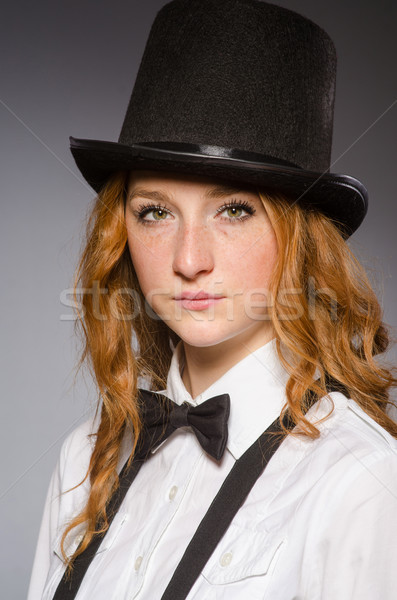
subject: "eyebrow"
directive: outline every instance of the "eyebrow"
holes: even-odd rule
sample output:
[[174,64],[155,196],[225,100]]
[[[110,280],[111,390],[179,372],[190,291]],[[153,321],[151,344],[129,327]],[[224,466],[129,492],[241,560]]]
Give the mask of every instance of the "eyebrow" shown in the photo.
[[[207,191],[203,196],[207,199],[217,199],[243,192],[250,192],[251,190],[246,187],[217,185]],[[158,202],[162,202],[173,199],[165,192],[161,191],[148,190],[144,188],[138,187],[131,192],[128,197],[130,201],[137,197],[144,197]]]

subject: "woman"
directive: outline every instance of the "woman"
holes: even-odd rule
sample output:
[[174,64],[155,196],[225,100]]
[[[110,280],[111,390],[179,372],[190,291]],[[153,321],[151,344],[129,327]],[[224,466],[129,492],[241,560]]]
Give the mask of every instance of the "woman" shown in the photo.
[[335,76],[335,48],[325,32],[298,14],[255,0],[175,0],[160,10],[151,31],[118,144],[72,139],[72,152],[83,175],[98,193],[75,286],[83,290],[79,312],[86,343],[83,359],[89,359],[100,394],[101,405],[94,422],[83,424],[66,440],[50,486],[28,598],[120,598],[257,598],[386,599],[394,597],[397,478],[397,425],[388,414],[389,390],[397,381],[376,359],[389,345],[378,302],[363,271],[345,242],[366,216],[366,189],[354,178],[329,173]]

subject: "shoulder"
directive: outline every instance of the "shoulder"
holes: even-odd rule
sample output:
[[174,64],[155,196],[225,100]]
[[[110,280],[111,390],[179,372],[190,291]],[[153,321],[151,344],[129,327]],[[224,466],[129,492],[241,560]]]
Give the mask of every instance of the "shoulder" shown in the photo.
[[304,436],[288,435],[266,469],[268,484],[273,482],[274,491],[270,504],[269,528],[278,523],[280,506],[283,513],[283,523],[301,522],[306,531],[306,540],[313,536],[318,542],[333,536],[343,544],[344,528],[354,521],[358,525],[349,529],[354,540],[363,539],[358,535],[360,523],[378,522],[381,513],[386,530],[388,521],[396,526],[397,470],[397,440],[369,416],[352,400],[336,391],[324,398],[307,413],[307,417],[320,430],[320,435],[314,440]]
[[95,441],[95,434],[97,430],[98,422],[96,418],[92,417],[79,425],[67,436],[62,445],[60,453],[49,484],[37,549],[37,560],[39,565],[52,563],[54,552],[62,561],[62,554],[60,548],[60,541],[67,523],[77,514],[81,511],[86,501],[89,489],[89,483],[86,477],[91,456]]
[[319,421],[320,436],[317,444],[319,449],[327,447],[333,450],[339,449],[344,454],[348,454],[351,458],[355,457],[356,461],[360,457],[366,460],[370,460],[377,454],[397,458],[397,440],[370,416],[353,400],[338,392],[334,392],[322,399],[317,411],[313,410],[310,415],[312,421]]
[[[354,401],[338,392],[334,392],[321,400],[319,406],[307,413],[310,420],[315,423],[320,431],[320,436],[315,440],[291,441],[292,447],[299,448],[300,459],[296,465],[295,477],[298,471],[307,484],[301,485],[309,495],[317,498],[318,506],[326,506],[329,511],[342,509],[346,515],[370,499],[376,507],[381,501],[395,505],[397,494],[397,440],[372,418]],[[327,416],[332,408],[331,414]]]
[[[390,490],[397,498],[397,440],[361,409],[357,403],[338,392],[332,392],[322,399],[308,411],[307,417],[318,429],[320,433],[317,439],[311,439],[306,436],[288,435],[267,468],[268,474],[283,482],[279,493],[287,493],[290,500],[294,497],[296,504],[305,503],[305,499],[317,506],[327,506],[329,511],[332,503],[342,502],[346,507],[347,495],[353,501],[361,502],[366,495],[376,494],[380,483],[383,491]],[[356,490],[358,494],[349,492]]]
[[330,477],[334,483],[334,490],[333,498],[336,505],[343,506],[346,513],[346,508],[350,504],[359,508],[363,502],[368,502],[379,508],[380,503],[384,503],[384,507],[389,504],[394,507],[397,494],[397,440],[361,408],[355,401],[340,394],[334,401],[336,409],[336,419],[325,423],[323,439],[319,442],[319,448],[325,450],[328,445],[327,454],[333,454],[335,459],[331,459],[331,472],[335,460],[335,477]]

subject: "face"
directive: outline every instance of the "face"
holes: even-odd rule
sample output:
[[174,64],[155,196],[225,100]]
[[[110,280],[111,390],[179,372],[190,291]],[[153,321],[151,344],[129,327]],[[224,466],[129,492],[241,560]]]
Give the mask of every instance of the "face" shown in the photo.
[[266,315],[266,297],[269,283],[277,258],[276,238],[263,204],[254,190],[229,184],[216,179],[147,171],[135,171],[131,174],[128,190],[125,215],[130,255],[144,296],[157,315],[187,344],[198,347],[214,346],[232,339],[249,342],[251,338],[268,341],[271,324]]

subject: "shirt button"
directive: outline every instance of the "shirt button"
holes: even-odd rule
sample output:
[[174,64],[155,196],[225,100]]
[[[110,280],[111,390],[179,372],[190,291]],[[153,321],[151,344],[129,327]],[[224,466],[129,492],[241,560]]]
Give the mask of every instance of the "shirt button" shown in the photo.
[[178,489],[178,487],[176,486],[172,486],[169,492],[169,499],[172,500],[174,499],[177,493]]
[[232,556],[233,556],[231,552],[224,553],[220,560],[220,563],[222,567],[226,567],[226,566],[230,565],[230,564],[232,560]]
[[138,556],[135,562],[134,567],[135,571],[138,571],[141,565],[143,558],[142,556]]

